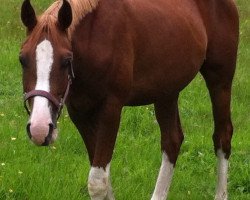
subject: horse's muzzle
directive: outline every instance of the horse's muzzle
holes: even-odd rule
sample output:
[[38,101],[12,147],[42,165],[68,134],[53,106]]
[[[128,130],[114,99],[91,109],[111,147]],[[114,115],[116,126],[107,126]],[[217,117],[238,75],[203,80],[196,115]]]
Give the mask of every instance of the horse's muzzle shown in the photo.
[[55,140],[57,136],[57,130],[53,127],[56,127],[51,123],[50,123],[47,125],[38,124],[40,125],[34,125],[30,123],[28,123],[26,129],[27,129],[27,133],[29,137],[36,145],[41,146],[47,146],[55,141]]

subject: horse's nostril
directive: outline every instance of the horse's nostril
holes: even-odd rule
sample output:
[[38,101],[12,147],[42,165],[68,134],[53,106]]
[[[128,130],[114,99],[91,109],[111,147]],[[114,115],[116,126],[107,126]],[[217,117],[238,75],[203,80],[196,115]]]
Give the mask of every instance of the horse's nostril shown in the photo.
[[42,145],[43,146],[48,146],[49,144],[49,142],[46,138],[45,141]]
[[31,125],[29,122],[26,127],[27,133],[30,139],[31,139],[32,135],[31,137],[30,127]]
[[52,128],[52,132],[54,128],[54,124],[53,123],[49,123],[50,132]]
[[50,143],[52,138],[52,134],[54,129],[54,125],[55,124],[51,123],[49,125],[49,132],[45,139],[44,144],[43,142],[42,146],[48,146]]

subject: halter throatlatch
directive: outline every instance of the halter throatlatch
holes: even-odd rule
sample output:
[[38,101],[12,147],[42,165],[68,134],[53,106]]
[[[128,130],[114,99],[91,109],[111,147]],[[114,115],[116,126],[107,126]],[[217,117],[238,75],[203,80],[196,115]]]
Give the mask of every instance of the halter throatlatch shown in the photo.
[[60,100],[59,100],[54,96],[50,93],[46,91],[42,90],[33,90],[27,93],[24,93],[24,106],[29,116],[31,113],[31,112],[27,105],[27,101],[31,98],[38,96],[43,97],[49,100],[57,109],[58,110],[57,115],[57,119],[59,118],[62,110],[63,106],[64,105],[67,98],[69,92],[70,86],[72,83],[72,77],[73,79],[75,78],[73,69],[72,62],[70,62],[70,71],[68,77],[68,82],[67,87],[63,96]]

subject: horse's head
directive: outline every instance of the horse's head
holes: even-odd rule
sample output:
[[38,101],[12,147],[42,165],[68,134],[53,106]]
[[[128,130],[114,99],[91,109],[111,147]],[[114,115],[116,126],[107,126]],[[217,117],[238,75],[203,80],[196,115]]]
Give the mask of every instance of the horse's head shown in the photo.
[[30,116],[27,126],[27,133],[33,142],[38,145],[47,145],[54,141],[57,135],[56,124],[61,110],[68,93],[71,81],[71,77],[73,76],[72,64],[73,54],[72,56],[71,45],[68,36],[68,29],[72,21],[72,11],[69,3],[65,0],[59,8],[48,11],[40,17],[37,18],[34,10],[29,0],[25,0],[23,3],[21,13],[21,18],[23,23],[27,28],[27,40],[23,43],[20,54],[20,62],[23,70],[23,83],[25,107],[30,115]]

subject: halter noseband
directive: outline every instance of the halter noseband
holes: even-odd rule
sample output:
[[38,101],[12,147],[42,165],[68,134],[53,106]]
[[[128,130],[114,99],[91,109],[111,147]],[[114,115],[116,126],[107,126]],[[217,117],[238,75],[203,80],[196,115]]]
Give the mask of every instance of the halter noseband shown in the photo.
[[50,93],[46,91],[42,90],[33,90],[27,93],[24,93],[24,106],[29,116],[31,113],[27,105],[27,101],[31,98],[37,96],[43,97],[49,100],[57,109],[58,110],[57,119],[59,118],[62,110],[63,106],[64,105],[69,92],[70,86],[72,83],[72,77],[73,79],[75,78],[73,70],[72,61],[70,65],[70,72],[68,76],[68,82],[67,87],[63,96],[60,100],[60,101],[54,96]]

